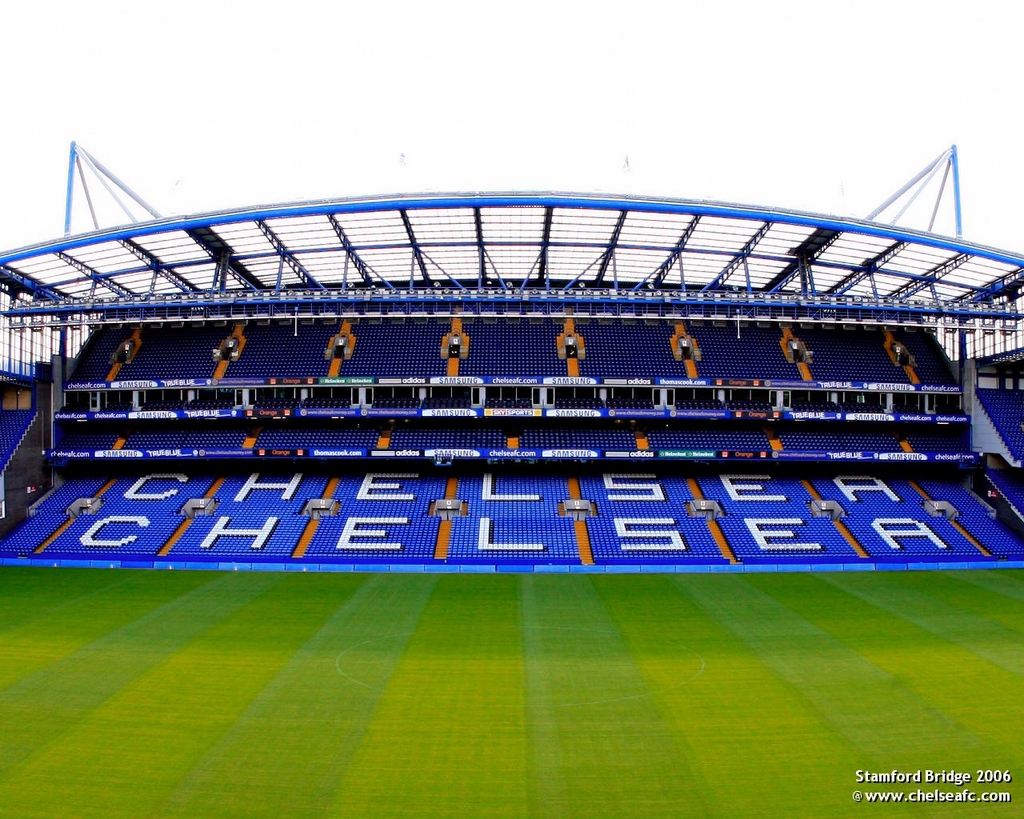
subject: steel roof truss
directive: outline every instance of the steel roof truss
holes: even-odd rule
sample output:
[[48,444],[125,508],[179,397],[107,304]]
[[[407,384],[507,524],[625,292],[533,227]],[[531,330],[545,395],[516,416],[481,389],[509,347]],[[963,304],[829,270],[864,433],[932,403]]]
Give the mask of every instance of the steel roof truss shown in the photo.
[[718,289],[723,286],[729,278],[753,251],[760,240],[767,234],[773,223],[766,221],[747,242],[740,251],[718,275],[701,289],[705,291]]
[[482,288],[486,280],[486,255],[483,234],[481,211],[479,207],[473,209],[474,226],[477,245],[478,261],[478,277],[477,284],[478,288]]
[[[41,296],[54,301],[64,300],[60,293],[51,288],[23,275],[14,269],[0,264],[0,283],[12,296],[16,296],[18,291],[26,291],[34,296]],[[12,289],[11,284],[17,285]]]
[[[611,235],[608,242],[607,248],[602,255],[600,266],[593,284],[598,287],[603,286],[604,279],[610,264],[614,263],[614,255],[616,247],[628,214],[627,210],[621,210],[617,219]],[[617,288],[617,280],[614,288]]]
[[[539,265],[535,264],[531,270],[531,275],[533,269],[537,269],[538,283],[543,283],[546,289],[550,289],[550,283],[548,280],[548,252],[550,243],[553,220],[553,209],[550,205],[544,208],[544,215],[540,250],[538,259]],[[523,288],[531,276],[528,275],[523,283]]]
[[[502,288],[507,289],[509,286],[502,276],[486,248],[482,248],[482,252],[486,262],[490,265],[491,270]],[[484,279],[486,284],[486,267],[484,273]]]
[[137,294],[119,284],[108,276],[104,276],[85,264],[61,251],[54,253],[61,261],[67,264],[92,281],[90,295],[94,294],[96,285],[99,284],[106,288],[116,295],[130,298]]
[[328,214],[327,218],[342,245],[347,256],[358,272],[367,286],[374,286],[373,277],[389,289],[395,289],[393,285],[374,272],[357,253],[342,226],[334,214]]
[[428,254],[422,251],[421,256],[425,268],[426,262],[429,262],[442,275],[455,285],[459,289],[466,289],[465,286],[445,270],[443,266],[441,265]]
[[[221,273],[221,266],[224,265],[224,274],[229,273],[242,285],[254,291],[259,291],[265,289],[264,284],[241,265],[231,261],[232,250],[222,239],[213,232],[212,227],[203,229],[190,229],[186,230],[187,235],[217,264],[217,270]],[[216,274],[212,285],[215,290],[218,283]]]
[[801,264],[805,264],[809,266],[817,261],[843,234],[838,231],[832,231],[830,237],[826,231],[818,230],[805,240],[796,251],[797,259],[792,262],[771,281],[766,284],[764,291],[770,293],[774,293],[783,289],[795,278],[800,274]]
[[[431,281],[418,243],[410,220],[406,209],[400,209],[399,213],[407,234],[415,263],[418,268],[423,284],[427,287],[431,286]],[[411,273],[409,286],[411,290],[413,286],[412,274]]]
[[[315,289],[322,290],[326,289],[292,254],[268,224],[263,220],[259,219],[255,223],[262,233],[273,246],[280,259],[304,282],[305,286]],[[279,270],[276,291],[280,291],[282,275],[283,270]]]
[[[909,298],[927,287],[931,287],[934,294],[934,284],[970,260],[970,255],[961,253],[929,271],[920,281],[909,283],[893,292],[889,297],[900,298]],[[962,286],[973,290],[975,288],[957,283],[957,287]]]
[[682,255],[690,239],[696,230],[701,219],[700,215],[696,215],[692,219],[668,257],[645,279],[636,285],[632,290],[637,291],[646,284],[653,279],[654,288],[660,288],[672,267],[678,259],[680,272],[680,289],[685,289],[685,281],[683,269]]
[[164,266],[159,260],[143,247],[129,239],[122,239],[118,242],[141,261],[153,270],[154,274],[165,278],[183,292],[199,292],[197,288],[172,270]]
[[825,295],[843,295],[866,278],[873,277],[874,273],[880,269],[902,251],[908,247],[908,241],[899,241],[890,246],[885,250],[866,262],[861,268],[855,270],[842,280],[838,282],[826,291]]

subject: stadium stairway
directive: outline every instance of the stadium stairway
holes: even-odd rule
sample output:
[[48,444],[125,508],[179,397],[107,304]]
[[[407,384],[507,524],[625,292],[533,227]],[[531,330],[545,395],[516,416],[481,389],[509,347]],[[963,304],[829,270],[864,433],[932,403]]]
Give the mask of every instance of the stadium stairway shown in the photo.
[[[844,523],[839,519],[833,519],[833,525],[839,533],[862,559],[868,559],[870,556],[854,535]],[[800,481],[812,499],[819,501],[823,500],[822,496],[811,483],[808,479]]]
[[[320,521],[318,517],[311,516],[309,520],[306,524],[300,537],[291,555],[291,559],[302,559],[305,555],[319,527]],[[333,499],[338,486],[340,482],[340,477],[330,477],[322,495],[326,499]]]
[[898,360],[896,354],[893,349],[893,345],[900,343],[891,331],[885,330],[885,336],[884,347],[890,359],[894,365],[903,369],[911,384],[917,385],[921,383],[920,379],[913,365],[909,363],[907,364],[901,364]]
[[783,327],[782,331],[782,335],[779,342],[786,360],[796,365],[803,381],[810,381],[814,380],[808,365],[805,361],[795,361],[791,351],[790,342],[799,342],[799,339],[795,337],[790,327]]
[[[344,319],[337,334],[331,338],[324,353],[332,360],[327,373],[329,377],[338,377],[341,371],[344,360],[352,357],[355,349],[356,339],[349,321]],[[334,352],[337,344],[345,339],[345,348],[344,355],[335,357]]]
[[141,328],[136,328],[131,335],[129,340],[133,342],[133,346],[130,355],[127,357],[125,362],[115,361],[108,372],[106,378],[107,382],[116,380],[118,374],[124,363],[130,362],[138,352],[142,345]]
[[[689,335],[683,322],[677,322],[674,326],[674,333],[670,338],[670,346],[674,359],[683,361],[686,371],[687,377],[692,379],[700,377],[696,361],[700,359],[700,351],[696,338]],[[679,342],[683,339],[689,339],[692,352],[691,357],[684,358],[681,352]]]
[[[68,515],[66,520],[50,535],[44,540],[33,550],[33,554],[41,554],[69,528],[73,524],[76,519],[73,515]],[[95,499],[102,497],[108,490],[116,484],[116,478],[111,478],[99,489],[91,496]]]
[[[222,345],[226,344],[232,339],[236,339],[237,345],[235,359],[239,358],[242,354],[246,343],[246,339],[244,333],[244,325],[240,323],[235,325],[232,332],[224,341]],[[214,378],[224,378],[229,365],[233,360],[230,358],[219,360],[214,371]]]
[[[723,557],[731,564],[736,564],[740,562],[717,521],[708,518],[706,522],[711,534]],[[686,482],[694,499],[698,501],[706,499],[696,478],[687,478]]]
[[[194,518],[186,517],[163,545],[157,553],[157,557],[163,557],[167,555],[173,547],[189,528],[193,522]],[[214,480],[214,481],[203,497],[206,499],[214,498],[226,479],[222,477]]]
[[[440,520],[437,535],[434,553],[434,558],[438,560],[447,560],[451,543],[452,527],[452,521],[448,519]],[[458,484],[459,482],[457,477],[451,477],[446,480],[445,499],[453,500],[458,498]],[[433,512],[433,508],[429,511]]]
[[[451,377],[457,377],[459,373],[460,360],[468,356],[469,344],[469,337],[463,330],[462,319],[454,316],[449,333],[442,338],[441,347],[441,355],[447,359],[447,375]],[[449,356],[449,345],[452,337],[457,337],[459,342],[459,356]]]
[[[958,531],[983,555],[987,557],[992,557],[993,553],[972,535],[958,520],[953,519],[948,522]],[[907,483],[926,500],[932,500],[930,494],[916,481],[911,480]]]
[[[574,520],[574,533],[580,560],[583,565],[594,565],[595,561],[588,531],[585,520]],[[569,498],[573,500],[582,500],[582,495],[579,477],[568,477],[567,484]]]
[[[563,331],[557,337],[556,341],[559,358],[566,359],[567,369],[567,376],[576,377],[580,376],[579,359],[585,358],[585,339],[575,331],[575,323],[573,318],[566,318],[563,327]],[[577,348],[577,357],[571,357],[567,355],[565,343],[568,336],[575,337]]]

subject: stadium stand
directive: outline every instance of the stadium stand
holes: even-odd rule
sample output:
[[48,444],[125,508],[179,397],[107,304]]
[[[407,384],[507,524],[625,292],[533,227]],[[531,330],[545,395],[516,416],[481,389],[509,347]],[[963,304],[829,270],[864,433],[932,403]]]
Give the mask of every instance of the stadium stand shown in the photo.
[[[809,228],[805,216],[791,220],[794,237],[757,247],[773,226],[755,212],[680,216],[672,207],[636,224],[624,199],[616,232],[600,238],[579,204],[538,208],[531,199],[526,209],[419,209],[413,221],[397,210],[386,236],[363,224],[357,240],[343,232],[344,212],[318,213],[324,231],[316,275],[345,275],[320,288],[308,271],[307,290],[290,290],[266,270],[298,269],[304,245],[262,256],[256,228],[252,248],[230,248],[211,226],[173,239],[198,251],[188,264],[155,266],[181,294],[137,290],[138,260],[90,278],[52,253],[35,261],[45,279],[51,262],[62,275],[92,299],[73,324],[50,290],[18,304],[75,335],[95,327],[63,372],[52,366],[55,417],[45,455],[58,486],[0,546],[0,557],[191,562],[340,563],[374,567],[395,563],[585,567],[917,562],[982,563],[1024,557],[1021,540],[977,494],[986,453],[975,435],[982,412],[1006,443],[1005,459],[1024,457],[1024,400],[1007,386],[1017,365],[969,361],[962,371],[989,367],[965,398],[946,353],[980,323],[982,337],[996,337],[999,305],[988,289],[967,287],[956,317],[922,306],[930,273],[902,276],[900,264],[942,271],[951,251],[910,233],[865,263],[865,248],[892,239],[857,225]],[[0,453],[8,464],[34,416],[30,410],[0,412]],[[1003,281],[989,271],[1007,262],[964,245],[962,281]],[[1016,472],[990,478],[1011,499]],[[191,265],[209,272],[217,257],[214,281],[191,282]],[[916,253],[881,271],[907,244]],[[528,229],[505,230],[541,215]]]

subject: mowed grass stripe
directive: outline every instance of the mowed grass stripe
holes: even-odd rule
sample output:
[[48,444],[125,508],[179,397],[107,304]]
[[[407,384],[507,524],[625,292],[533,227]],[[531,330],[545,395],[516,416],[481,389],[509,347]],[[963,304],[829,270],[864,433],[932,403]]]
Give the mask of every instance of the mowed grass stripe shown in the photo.
[[[900,680],[816,624],[815,620],[834,614],[841,618],[861,618],[876,628],[879,644],[913,654],[918,648],[889,637],[885,627],[888,619],[869,607],[865,610],[847,606],[850,597],[815,574],[774,574],[737,578],[738,582],[723,584],[691,583],[686,586],[691,597],[738,637],[770,671],[793,686],[795,699],[814,709],[851,750],[850,769],[839,771],[818,767],[813,743],[808,745],[805,761],[808,786],[827,784],[838,800],[848,798],[856,769],[886,770],[948,765],[973,759],[986,748],[979,739],[907,687]],[[805,600],[804,613],[795,611],[781,601]],[[747,699],[748,706],[757,707],[757,696]]]
[[[194,725],[199,730],[224,707],[211,695],[210,680],[199,676],[209,666],[229,667],[234,657],[247,664],[255,656],[234,639],[225,639],[216,651],[202,653],[207,665],[192,671],[181,659],[188,645],[232,618],[252,601],[281,583],[285,575],[239,573],[201,576],[206,582],[110,633],[0,693],[0,805],[10,806],[15,815],[59,816],[64,815],[111,815],[115,789],[104,789],[109,772],[128,765],[133,769],[122,794],[147,794],[146,772],[133,763],[135,736],[148,739],[147,733],[168,738],[167,746],[147,745],[159,753],[161,765],[176,765],[181,751],[177,741],[187,743]],[[161,704],[175,701],[179,690],[193,692],[187,711],[165,716]],[[150,679],[161,679],[162,687],[143,684]],[[85,794],[92,794],[96,802],[81,801]],[[162,596],[154,586],[149,592],[158,599]],[[118,602],[116,596],[106,603],[113,609]],[[253,633],[257,633],[262,623],[252,622]],[[231,638],[241,638],[242,632],[231,632]]]
[[[647,684],[615,621],[610,617],[590,577],[526,576],[522,577],[523,625],[527,714],[530,744],[530,815],[549,817],[652,817],[705,815],[699,773],[692,770],[672,725],[659,713]],[[693,673],[698,666],[692,661],[686,671]]]
[[[49,583],[43,581],[36,612],[24,614],[0,633],[0,692],[21,680],[72,656],[86,647],[164,606],[173,604],[180,596],[211,582],[210,576],[179,572],[166,581],[154,580],[152,573],[43,569],[40,573],[63,579],[64,600],[57,599]],[[13,604],[18,608],[29,608],[30,594],[23,594],[21,603]],[[11,572],[27,571],[36,574],[33,570],[10,569]]]
[[956,595],[959,606],[996,621],[1011,629],[1024,633],[1024,600],[1024,572],[1015,570],[967,571],[943,572],[942,576],[948,581],[955,581],[959,590]]
[[69,583],[67,573],[45,568],[26,567],[0,567],[0,598],[3,602],[0,612],[0,636],[5,631],[41,617],[58,613],[62,608],[76,605],[85,598],[103,594],[108,590],[129,580],[131,573],[121,573],[94,571],[82,571]]
[[409,638],[370,722],[336,792],[332,815],[355,817],[471,817],[479,815],[521,817],[527,813],[526,738],[523,703],[523,664],[519,610],[519,577],[512,575],[440,576],[413,634]]
[[925,577],[919,572],[900,572],[898,578],[889,573],[871,590],[842,576],[835,581],[837,586],[850,590],[891,613],[896,613],[923,629],[952,642],[1017,676],[1024,677],[1024,608],[1020,602],[989,594],[969,583],[964,583],[963,578],[968,572],[944,572]]
[[[347,599],[341,592],[348,587],[337,575],[322,575],[332,580],[308,592],[327,596],[338,604],[332,615],[299,649],[207,753],[197,761],[157,812],[162,817],[198,817],[215,804],[219,816],[314,817],[329,815],[340,780],[368,725],[382,692],[429,597],[434,582],[419,575],[369,575]],[[339,668],[359,679],[358,683],[338,672]]]
[[[845,784],[854,760],[849,744],[801,694],[801,684],[769,667],[744,639],[744,622],[762,615],[758,609],[733,602],[733,588],[744,581],[742,577],[645,575],[593,578],[603,602],[645,678],[655,704],[678,735],[688,768],[696,775],[710,816],[831,816],[845,809],[850,796]],[[680,804],[674,815],[691,815],[697,808]]]
[[[841,618],[835,611],[822,610],[815,621],[897,679],[954,724],[978,739],[969,745],[959,742],[943,749],[936,741],[933,751],[937,761],[950,765],[959,760],[965,765],[1007,767],[1012,760],[1024,761],[1020,740],[1024,723],[1019,707],[1012,706],[1024,697],[1024,675],[1013,667],[1021,651],[1022,636],[995,623],[903,586],[908,579],[885,575],[868,584],[852,576],[829,577],[827,582],[847,592],[853,599],[840,603]],[[791,602],[795,609],[806,605],[797,595]]]

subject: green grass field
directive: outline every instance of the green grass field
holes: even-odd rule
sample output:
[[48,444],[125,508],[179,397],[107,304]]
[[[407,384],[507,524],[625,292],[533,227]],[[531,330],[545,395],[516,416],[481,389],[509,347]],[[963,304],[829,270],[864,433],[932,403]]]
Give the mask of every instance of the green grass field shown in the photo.
[[[0,570],[0,817],[183,817],[223,816],[458,817],[1024,816],[1024,684],[1024,573],[1015,571],[616,576],[300,574],[13,569]],[[1013,804],[872,805],[853,802],[858,770],[1010,770],[1015,782],[974,788],[1011,791]]]

